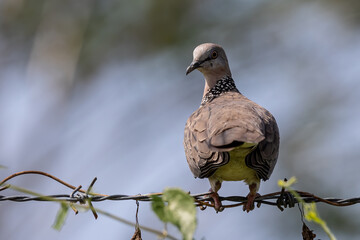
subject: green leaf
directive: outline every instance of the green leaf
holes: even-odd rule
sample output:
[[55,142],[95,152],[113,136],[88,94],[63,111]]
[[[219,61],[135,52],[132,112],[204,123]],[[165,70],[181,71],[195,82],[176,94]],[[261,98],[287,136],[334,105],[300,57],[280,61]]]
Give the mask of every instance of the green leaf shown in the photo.
[[329,236],[330,240],[336,240],[336,238],[331,231],[324,220],[320,218],[320,217],[316,208],[316,204],[313,202],[311,203],[305,203],[303,204],[304,210],[304,215],[306,220],[310,222],[311,221],[315,222],[316,223],[321,226],[328,236]]
[[62,202],[59,209],[56,217],[55,222],[53,225],[53,228],[59,231],[60,231],[65,222],[68,212],[69,208],[68,204]]
[[161,221],[165,222],[169,222],[169,221],[166,217],[165,208],[165,204],[161,197],[154,195],[155,196],[151,196],[152,200],[152,209],[157,215]]
[[[152,208],[162,222],[169,222],[176,226],[182,234],[184,240],[191,240],[195,231],[196,227],[196,211],[194,203],[194,199],[185,192],[180,189],[174,188],[167,188],[163,193],[162,198],[156,196],[152,196]],[[167,204],[164,203],[167,202]]]

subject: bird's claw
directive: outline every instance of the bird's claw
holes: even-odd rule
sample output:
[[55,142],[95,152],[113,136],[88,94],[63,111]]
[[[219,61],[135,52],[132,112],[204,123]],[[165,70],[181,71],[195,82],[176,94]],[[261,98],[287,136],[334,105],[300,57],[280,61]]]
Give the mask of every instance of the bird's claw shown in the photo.
[[213,192],[209,194],[209,198],[210,197],[213,199],[214,203],[214,208],[216,212],[216,213],[221,212],[224,210],[224,207],[223,207],[218,194],[219,193]]
[[[262,196],[258,193],[249,193],[247,196],[247,201],[245,205],[243,205],[243,211],[249,212],[255,208],[255,206],[254,202],[256,198]],[[257,204],[258,207],[261,205]]]

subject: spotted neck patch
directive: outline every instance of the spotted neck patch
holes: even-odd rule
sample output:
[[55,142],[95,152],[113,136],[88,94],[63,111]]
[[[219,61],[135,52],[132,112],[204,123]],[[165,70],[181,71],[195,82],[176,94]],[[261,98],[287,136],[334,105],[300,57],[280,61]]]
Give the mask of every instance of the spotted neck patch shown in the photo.
[[214,99],[221,95],[222,93],[229,92],[239,92],[239,91],[236,87],[234,81],[231,77],[227,76],[223,78],[219,80],[218,80],[214,87],[211,88],[205,95],[202,100],[201,105],[203,105],[206,103],[210,102]]

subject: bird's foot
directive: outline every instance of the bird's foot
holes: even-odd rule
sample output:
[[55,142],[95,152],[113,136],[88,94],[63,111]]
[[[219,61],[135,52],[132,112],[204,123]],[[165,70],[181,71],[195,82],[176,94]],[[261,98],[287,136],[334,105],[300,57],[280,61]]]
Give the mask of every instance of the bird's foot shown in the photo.
[[244,211],[248,212],[254,209],[255,207],[254,202],[256,198],[262,196],[258,193],[254,193],[250,192],[247,196],[247,201],[245,205],[243,205],[243,211]]
[[214,203],[214,208],[216,212],[216,213],[221,212],[224,210],[224,207],[223,207],[218,194],[217,192],[213,192],[213,191],[209,194],[209,198],[210,197],[213,199]]

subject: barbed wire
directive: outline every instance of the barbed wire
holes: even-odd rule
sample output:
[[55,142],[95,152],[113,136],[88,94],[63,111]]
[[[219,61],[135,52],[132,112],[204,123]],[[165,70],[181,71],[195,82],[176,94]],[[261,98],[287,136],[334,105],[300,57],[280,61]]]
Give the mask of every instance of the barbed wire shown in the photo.
[[[161,196],[163,193],[155,193],[132,195],[119,194],[109,195],[100,194],[91,192],[91,189],[97,179],[95,177],[87,190],[82,189],[82,186],[76,187],[48,173],[37,171],[23,171],[11,175],[0,182],[0,192],[12,187],[10,184],[3,185],[11,179],[18,176],[28,174],[33,174],[42,175],[52,179],[60,183],[73,190],[70,194],[41,195],[39,196],[6,196],[0,195],[0,201],[26,202],[31,201],[65,201],[71,203],[78,203],[82,204],[86,203],[108,201],[122,201],[126,200],[145,201],[151,201],[153,195]],[[283,189],[280,191],[260,196],[255,199],[258,208],[263,204],[272,206],[276,206],[282,211],[288,207],[294,207],[298,202],[291,193]],[[304,202],[319,202],[339,207],[348,206],[360,203],[360,197],[344,199],[331,197],[323,198],[307,192],[295,190]],[[211,196],[209,198],[210,192],[204,192],[206,193],[192,194],[188,194],[194,198],[196,206],[203,210],[207,207],[214,207]],[[232,203],[223,205],[224,208],[229,208],[241,206],[247,202],[247,198],[244,196],[230,196],[226,197],[220,196],[220,200],[230,202]]]
[[[135,232],[132,239],[141,239],[141,229],[157,235],[163,238],[174,240],[178,239],[167,233],[166,229],[161,231],[138,224],[138,219],[139,201],[148,202],[153,200],[152,196],[160,196],[164,193],[155,193],[131,195],[120,194],[110,195],[95,193],[91,191],[93,186],[98,178],[94,178],[87,189],[83,189],[81,185],[76,187],[48,173],[40,171],[22,171],[11,175],[0,182],[0,192],[10,189],[27,194],[28,195],[5,196],[0,194],[0,202],[9,201],[15,202],[44,201],[60,202],[63,210],[64,205],[71,208],[77,214],[79,209],[90,209],[96,220],[99,213],[119,221],[125,224],[135,226]],[[292,191],[286,191],[284,187],[280,191],[259,196],[254,200],[258,208],[263,204],[277,207],[282,211],[287,207],[291,208],[297,205],[301,213],[301,218],[303,223],[302,232],[303,239],[312,240],[317,236],[308,227],[303,220],[304,216],[303,203],[318,202],[340,207],[353,205],[360,203],[360,197],[344,199],[338,198],[323,198],[307,192],[295,190],[288,188],[294,180],[292,177],[287,185],[285,178],[281,185]],[[15,186],[7,183],[10,179],[27,174],[41,175],[51,179],[63,185],[72,190],[71,194],[64,194],[44,195],[30,191],[30,190]],[[137,205],[136,216],[136,224],[129,221],[102,210],[94,208],[92,203],[106,201],[124,201],[127,200],[135,200]],[[198,194],[191,194],[189,191],[189,195],[194,199],[195,206],[203,210],[209,207],[215,208],[211,192],[207,192]],[[231,208],[241,206],[247,203],[247,197],[241,196],[230,196],[226,197],[220,196],[219,198],[221,202],[225,201],[230,203],[222,205],[221,211],[227,208]],[[327,227],[326,234],[331,233]],[[57,221],[61,229],[61,221]]]

